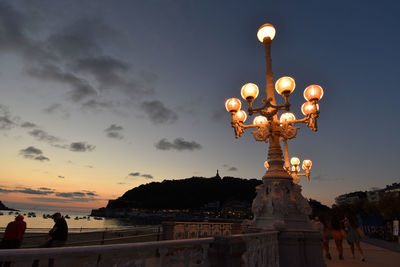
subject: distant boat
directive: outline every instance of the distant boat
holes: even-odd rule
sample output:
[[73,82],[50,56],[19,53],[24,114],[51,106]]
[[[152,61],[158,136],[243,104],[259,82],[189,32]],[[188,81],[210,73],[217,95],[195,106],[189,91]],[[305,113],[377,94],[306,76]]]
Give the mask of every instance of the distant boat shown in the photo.
[[70,216],[68,214],[64,217],[67,219],[70,219]]
[[73,219],[75,220],[79,220],[79,217],[77,216]]
[[12,212],[11,210],[8,214],[10,215],[14,213]]
[[101,217],[94,217],[95,220],[103,220],[103,218]]

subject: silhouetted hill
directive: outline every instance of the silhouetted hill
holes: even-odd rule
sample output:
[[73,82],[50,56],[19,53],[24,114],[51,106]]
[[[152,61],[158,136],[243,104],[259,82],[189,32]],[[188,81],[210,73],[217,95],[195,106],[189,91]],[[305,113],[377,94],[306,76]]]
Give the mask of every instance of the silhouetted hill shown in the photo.
[[15,211],[17,210],[6,207],[0,200],[0,210],[6,210]]
[[106,208],[109,209],[134,208],[141,209],[199,209],[212,202],[219,202],[222,206],[229,201],[239,201],[251,204],[256,194],[255,187],[263,182],[261,180],[253,179],[245,179],[230,177],[225,177],[221,179],[217,177],[211,178],[194,177],[180,180],[165,180],[162,182],[154,182],[136,187],[128,191],[116,200],[110,200]]

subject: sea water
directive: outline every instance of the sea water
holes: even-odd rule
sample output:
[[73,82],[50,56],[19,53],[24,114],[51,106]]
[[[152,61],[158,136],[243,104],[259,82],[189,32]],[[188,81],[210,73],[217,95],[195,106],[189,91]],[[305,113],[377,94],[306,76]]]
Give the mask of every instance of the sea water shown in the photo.
[[[128,220],[109,218],[103,218],[88,216],[89,212],[81,211],[66,211],[61,212],[62,216],[66,217],[67,215],[71,218],[65,218],[70,232],[86,232],[91,231],[110,230],[126,228],[135,227],[134,223]],[[51,215],[60,211],[54,210],[44,210],[30,209],[28,210],[22,209],[17,212],[17,211],[0,210],[0,220],[0,232],[4,232],[6,227],[9,222],[14,221],[18,213],[24,216],[24,220],[27,224],[26,232],[47,232],[54,226],[54,222],[52,218],[47,218],[47,215]],[[36,217],[27,215],[31,212],[35,212]]]

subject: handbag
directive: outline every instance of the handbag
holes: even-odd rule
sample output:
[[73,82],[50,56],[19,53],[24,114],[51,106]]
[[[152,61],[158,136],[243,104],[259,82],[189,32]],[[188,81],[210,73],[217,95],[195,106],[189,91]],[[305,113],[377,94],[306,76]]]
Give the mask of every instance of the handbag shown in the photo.
[[365,237],[365,235],[360,227],[359,227],[356,229],[359,236],[361,238]]

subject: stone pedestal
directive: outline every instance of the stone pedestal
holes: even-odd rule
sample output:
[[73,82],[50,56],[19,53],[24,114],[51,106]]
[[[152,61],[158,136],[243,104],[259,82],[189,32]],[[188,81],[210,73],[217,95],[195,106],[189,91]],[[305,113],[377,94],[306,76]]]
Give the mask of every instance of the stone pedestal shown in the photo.
[[278,236],[279,256],[279,267],[326,267],[323,257],[323,254],[321,244],[321,237],[320,233],[315,231],[299,230],[285,230],[280,232]]
[[308,203],[307,199],[302,196],[300,185],[294,184],[290,176],[282,170],[273,170],[266,173],[263,178],[263,184],[256,187],[257,195],[253,202],[252,209],[254,218],[249,227],[249,232],[253,232],[271,230],[275,230],[279,231],[278,241],[279,251],[279,267],[322,267],[326,266],[323,259],[322,244],[322,239],[320,233],[313,230],[309,217],[312,211]]

